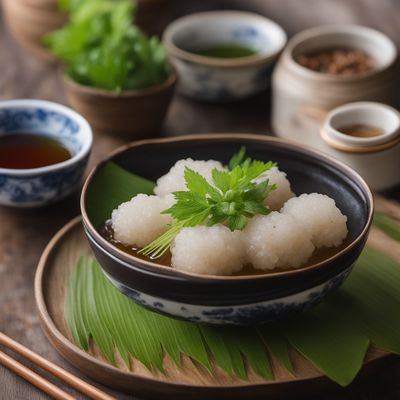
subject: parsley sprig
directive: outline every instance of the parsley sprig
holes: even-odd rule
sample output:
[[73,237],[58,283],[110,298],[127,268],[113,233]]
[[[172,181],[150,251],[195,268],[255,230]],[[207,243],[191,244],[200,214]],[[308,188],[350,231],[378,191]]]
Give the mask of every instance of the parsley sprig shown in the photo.
[[232,231],[244,229],[249,218],[259,214],[266,215],[270,213],[270,209],[264,205],[265,198],[275,189],[277,185],[271,185],[267,179],[258,183],[253,181],[262,174],[276,165],[270,161],[265,163],[257,160],[245,159],[245,151],[243,147],[231,160],[229,164],[230,171],[221,171],[216,169],[212,170],[212,183],[208,182],[203,176],[189,168],[185,169],[184,177],[188,191],[179,191],[173,193],[177,203],[161,213],[171,215],[175,221],[166,232],[140,251],[144,255],[154,258],[162,256],[169,248],[174,239],[182,228],[200,225],[211,226],[217,224],[227,224]]
[[58,0],[61,9],[68,12],[68,21],[63,27],[45,35],[43,40],[53,54],[64,64],[66,76],[83,85],[119,92],[126,90],[137,90],[157,85],[165,81],[170,74],[170,69],[165,48],[156,37],[149,37],[133,22],[136,12],[136,1],[130,0]]

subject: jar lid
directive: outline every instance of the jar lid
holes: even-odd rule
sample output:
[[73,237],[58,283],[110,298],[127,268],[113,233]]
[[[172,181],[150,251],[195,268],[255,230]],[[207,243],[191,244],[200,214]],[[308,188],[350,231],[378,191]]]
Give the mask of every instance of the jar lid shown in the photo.
[[355,153],[366,153],[382,151],[392,147],[400,142],[400,113],[395,109],[385,104],[374,102],[356,102],[343,105],[332,110],[326,117],[321,130],[321,137],[328,145],[340,151]]

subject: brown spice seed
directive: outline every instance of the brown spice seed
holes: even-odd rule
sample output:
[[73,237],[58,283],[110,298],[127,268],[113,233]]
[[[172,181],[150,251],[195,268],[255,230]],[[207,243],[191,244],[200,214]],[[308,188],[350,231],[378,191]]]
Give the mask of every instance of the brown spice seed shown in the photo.
[[367,72],[374,68],[374,63],[370,56],[361,50],[353,49],[340,48],[335,49],[317,51],[310,53],[302,54],[297,57],[297,62],[301,65],[309,69],[319,72],[340,75],[347,75],[345,76],[355,75]]

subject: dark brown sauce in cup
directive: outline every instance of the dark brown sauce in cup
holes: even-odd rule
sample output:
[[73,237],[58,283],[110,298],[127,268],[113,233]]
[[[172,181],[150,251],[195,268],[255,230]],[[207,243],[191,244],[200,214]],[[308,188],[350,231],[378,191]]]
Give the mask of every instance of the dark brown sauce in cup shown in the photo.
[[72,157],[71,152],[59,141],[49,136],[35,133],[7,133],[0,136],[0,168],[15,169],[28,169],[44,167],[66,161]]

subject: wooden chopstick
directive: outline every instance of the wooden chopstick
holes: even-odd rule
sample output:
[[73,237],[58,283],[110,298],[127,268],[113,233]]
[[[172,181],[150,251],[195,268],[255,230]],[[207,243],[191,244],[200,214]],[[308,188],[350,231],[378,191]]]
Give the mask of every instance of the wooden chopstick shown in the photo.
[[[52,374],[72,387],[92,398],[96,400],[116,400],[116,399],[65,370],[50,361],[35,353],[29,349],[0,332],[0,344],[31,361],[36,365]],[[73,397],[69,397],[65,399],[73,399]],[[59,397],[60,399],[64,399],[63,397]],[[30,382],[34,384],[31,380]]]
[[13,371],[26,380],[49,395],[58,400],[75,400],[75,398],[31,370],[1,351],[0,352],[0,364],[1,364]]

